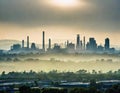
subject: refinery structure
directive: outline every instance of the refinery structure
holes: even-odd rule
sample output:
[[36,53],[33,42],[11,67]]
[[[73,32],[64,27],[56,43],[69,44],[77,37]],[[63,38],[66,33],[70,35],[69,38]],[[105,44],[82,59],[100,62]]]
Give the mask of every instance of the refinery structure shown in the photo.
[[[21,44],[13,44],[10,49],[10,50],[6,52],[9,54],[23,54],[34,53],[32,54],[39,53],[37,54],[46,53],[115,53],[115,48],[111,48],[110,45],[110,40],[109,38],[105,38],[104,46],[100,45],[97,44],[95,39],[94,37],[90,37],[88,42],[86,42],[86,40],[85,35],[81,40],[80,34],[77,34],[76,41],[76,43],[73,43],[68,40],[65,43],[64,48],[60,45],[57,43],[56,43],[52,45],[52,42],[50,38],[48,40],[48,44],[46,44],[45,39],[45,31],[43,31],[42,34],[42,48],[37,47],[37,46],[34,42],[32,43],[30,42],[30,38],[31,37],[27,36],[27,40],[26,41],[24,40],[21,41]],[[5,53],[2,51],[1,49],[1,53]]]

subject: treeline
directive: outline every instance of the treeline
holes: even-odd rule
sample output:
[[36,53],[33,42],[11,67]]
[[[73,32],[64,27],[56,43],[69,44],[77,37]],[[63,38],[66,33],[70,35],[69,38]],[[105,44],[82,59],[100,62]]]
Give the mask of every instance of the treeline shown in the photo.
[[7,72],[3,71],[0,76],[1,81],[3,78],[3,80],[8,79],[6,80],[11,79],[21,80],[19,79],[26,80],[35,80],[33,79],[37,80],[35,79],[40,80],[45,80],[49,81],[47,80],[54,81],[77,81],[84,82],[88,82],[92,79],[95,79],[96,81],[103,80],[120,80],[120,69],[119,69],[116,71],[111,71],[104,73],[103,73],[100,71],[96,72],[98,71],[92,70],[92,72],[87,72],[89,71],[82,69],[84,70],[80,70],[76,72],[60,72],[56,70],[55,70],[48,72],[42,72],[44,71],[39,72],[35,72],[31,70],[32,71],[26,72],[27,71],[21,72],[13,72],[5,73]]

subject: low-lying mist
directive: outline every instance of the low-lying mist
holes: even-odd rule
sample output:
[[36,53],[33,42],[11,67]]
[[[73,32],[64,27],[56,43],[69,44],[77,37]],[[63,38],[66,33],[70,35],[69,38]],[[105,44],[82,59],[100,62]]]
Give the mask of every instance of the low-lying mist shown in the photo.
[[4,72],[3,71],[7,72],[16,71],[14,72],[28,71],[32,70],[37,72],[42,71],[48,72],[53,70],[57,70],[62,72],[62,71],[66,72],[67,71],[72,71],[74,72],[79,70],[82,69],[88,70],[90,73],[93,70],[105,72],[112,70],[113,71],[120,69],[120,59],[119,55],[94,55],[86,54],[88,55],[76,54],[66,54],[68,55],[62,54],[43,54],[41,55],[36,55],[18,56],[7,58],[6,57],[7,61],[6,60],[0,61],[0,73]]

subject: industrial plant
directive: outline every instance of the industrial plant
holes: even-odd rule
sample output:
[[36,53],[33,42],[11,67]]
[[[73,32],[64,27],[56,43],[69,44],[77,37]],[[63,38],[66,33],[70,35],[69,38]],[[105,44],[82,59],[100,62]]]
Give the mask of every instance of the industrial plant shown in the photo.
[[[13,44],[10,49],[10,50],[6,52],[9,54],[25,54],[32,53],[34,54],[39,53],[37,54],[46,53],[113,53],[111,54],[115,53],[115,48],[111,48],[110,45],[110,40],[109,38],[105,38],[104,46],[100,45],[97,44],[95,39],[94,37],[90,37],[88,42],[86,42],[86,39],[84,35],[83,39],[81,39],[80,34],[77,34],[76,40],[76,44],[71,42],[68,40],[65,42],[64,47],[60,47],[62,46],[57,43],[53,44],[52,43],[52,42],[50,38],[49,37],[48,44],[46,44],[45,39],[45,31],[43,31],[42,34],[42,44],[40,49],[37,45],[37,43],[36,45],[33,41],[31,44],[30,39],[30,38],[31,37],[27,36],[27,40],[26,41],[24,40],[21,41],[21,44]],[[4,53],[4,51],[3,53],[1,49],[1,54]]]

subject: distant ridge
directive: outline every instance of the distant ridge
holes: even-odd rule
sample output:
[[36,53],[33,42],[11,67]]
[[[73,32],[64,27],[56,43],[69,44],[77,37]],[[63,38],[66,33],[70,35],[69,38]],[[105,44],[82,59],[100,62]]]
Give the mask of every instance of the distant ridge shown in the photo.
[[21,41],[17,40],[4,39],[2,40],[0,40],[0,49],[7,50],[9,50],[12,45],[15,44],[21,44]]
[[[11,46],[14,44],[21,44],[22,42],[23,41],[9,39],[2,39],[4,40],[0,40],[0,50],[10,50]],[[37,47],[42,45],[40,44],[36,44]],[[25,45],[26,47],[26,43],[25,41]],[[30,43],[31,45],[31,42]]]

